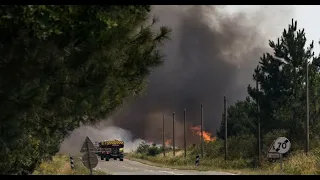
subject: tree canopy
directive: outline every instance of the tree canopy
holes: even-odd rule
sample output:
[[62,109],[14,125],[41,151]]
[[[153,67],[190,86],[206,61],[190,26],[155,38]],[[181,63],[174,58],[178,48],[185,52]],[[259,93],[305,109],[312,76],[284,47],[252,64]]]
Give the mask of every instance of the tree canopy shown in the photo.
[[156,20],[148,21],[151,5],[109,6],[49,5],[16,5],[12,6],[0,5],[0,98],[1,102],[0,107],[0,144],[0,174],[30,174],[41,161],[50,157],[58,152],[60,144],[67,135],[81,124],[94,123],[107,116],[123,103],[125,98],[139,94],[146,84],[145,79],[152,69],[162,63],[163,57],[158,47],[169,37],[170,29],[166,27],[160,27],[158,31],[152,30]]
[[[233,105],[228,108],[228,136],[236,136],[241,132],[257,136],[257,121],[259,116],[261,124],[261,134],[262,138],[268,134],[275,131],[281,132],[295,143],[295,144],[302,148],[305,142],[306,132],[306,92],[307,63],[308,63],[310,104],[310,123],[311,139],[318,138],[320,131],[319,111],[320,65],[320,60],[319,56],[315,56],[313,50],[314,47],[313,42],[309,45],[306,44],[307,40],[304,29],[297,29],[297,22],[292,21],[287,30],[285,28],[281,36],[276,42],[269,40],[269,46],[273,49],[273,54],[265,53],[260,59],[259,64],[255,70],[252,78],[259,83],[259,89],[248,85],[248,92],[249,96],[245,101],[241,101]],[[223,118],[218,134],[219,138],[224,138],[224,120]],[[261,110],[257,112],[257,102]]]

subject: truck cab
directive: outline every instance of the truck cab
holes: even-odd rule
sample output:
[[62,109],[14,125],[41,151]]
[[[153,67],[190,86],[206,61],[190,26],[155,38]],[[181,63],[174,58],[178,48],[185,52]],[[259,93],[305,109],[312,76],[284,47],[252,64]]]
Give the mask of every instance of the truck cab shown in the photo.
[[[102,148],[100,153],[101,155],[99,156],[103,157],[110,154],[111,153],[111,149],[109,148]],[[103,160],[102,158],[101,160]]]

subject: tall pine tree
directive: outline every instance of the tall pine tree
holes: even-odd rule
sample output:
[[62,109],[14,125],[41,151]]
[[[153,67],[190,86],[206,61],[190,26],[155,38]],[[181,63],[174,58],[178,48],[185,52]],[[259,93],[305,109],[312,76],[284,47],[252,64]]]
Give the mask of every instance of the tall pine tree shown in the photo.
[[[250,98],[229,107],[228,110],[228,136],[237,136],[245,133],[250,134],[254,134],[257,138],[257,117],[260,117],[261,127],[261,135],[263,140],[263,136],[273,131],[282,132],[291,139],[293,143],[298,145],[302,148],[305,141],[306,134],[305,130],[306,126],[306,73],[307,61],[309,64],[309,85],[310,129],[311,147],[318,144],[320,129],[320,60],[319,56],[314,56],[313,49],[313,42],[306,48],[306,38],[304,30],[297,30],[297,22],[292,21],[288,28],[283,31],[282,35],[276,42],[270,41],[268,42],[274,53],[265,53],[260,59],[259,66],[254,70],[253,79],[259,83],[259,90],[249,85],[247,90]],[[220,128],[217,134],[219,138],[224,138],[224,119],[223,117]],[[256,106],[257,99],[259,99],[260,112],[258,114]]]
[[[252,78],[260,84],[260,91],[248,85],[248,94],[254,99],[259,99],[261,125],[262,135],[276,129],[284,129],[287,131],[288,135],[293,141],[302,143],[305,138],[306,104],[306,71],[307,63],[314,59],[313,46],[313,42],[306,48],[306,38],[304,29],[300,30],[297,29],[297,23],[292,20],[292,24],[288,28],[283,31],[282,35],[276,43],[273,41],[269,41],[269,45],[273,50],[273,54],[266,53],[262,56],[258,66]],[[315,62],[310,65],[310,76],[311,82],[316,82],[315,76],[319,73],[314,71],[317,69]],[[317,84],[311,83],[312,94],[314,95]]]

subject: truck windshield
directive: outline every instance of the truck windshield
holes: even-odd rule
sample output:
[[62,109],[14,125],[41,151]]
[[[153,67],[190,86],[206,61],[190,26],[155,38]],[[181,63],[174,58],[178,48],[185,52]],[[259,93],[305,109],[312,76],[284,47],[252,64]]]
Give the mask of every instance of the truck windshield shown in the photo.
[[112,148],[112,153],[115,154],[119,153],[119,148],[115,147],[116,148]]

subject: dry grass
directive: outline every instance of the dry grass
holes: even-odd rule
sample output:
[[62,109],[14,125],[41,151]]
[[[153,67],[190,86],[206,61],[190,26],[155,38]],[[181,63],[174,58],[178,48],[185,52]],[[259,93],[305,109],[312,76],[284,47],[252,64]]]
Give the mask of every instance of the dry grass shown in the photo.
[[[59,154],[55,156],[54,156],[52,160],[53,161],[46,161],[41,164],[35,171],[33,174],[36,175],[88,175],[90,172],[87,168],[83,166],[79,158],[75,157],[74,158],[74,162],[75,168],[76,169],[72,170],[70,164],[69,156]],[[95,170],[94,168],[93,173],[93,175],[108,175],[108,173],[106,173],[100,170]]]
[[[308,175],[320,175],[320,153],[315,152],[318,150],[316,150],[306,155],[302,152],[297,152],[293,154],[287,158],[284,158],[283,165],[283,169],[284,170],[280,171],[280,162],[273,163],[263,162],[262,167],[260,168],[250,168],[251,164],[248,160],[243,159],[231,160],[226,161],[222,158],[206,159],[200,160],[200,164],[197,168],[194,163],[195,158],[190,158],[184,159],[184,152],[176,152],[176,157],[173,156],[172,152],[166,153],[166,157],[164,159],[163,154],[161,154],[154,156],[148,156],[140,154],[131,153],[126,156],[129,159],[135,160],[146,164],[163,167],[169,167],[178,169],[199,170],[208,170],[228,172],[238,174],[261,174],[265,175],[276,174]],[[190,157],[190,153],[188,152],[186,157]]]
[[[307,155],[301,152],[299,152],[284,160],[283,165],[283,172],[284,174],[303,175],[319,175],[320,173],[320,157],[311,152]],[[268,167],[269,170],[279,172],[280,170],[280,164],[278,163]]]

